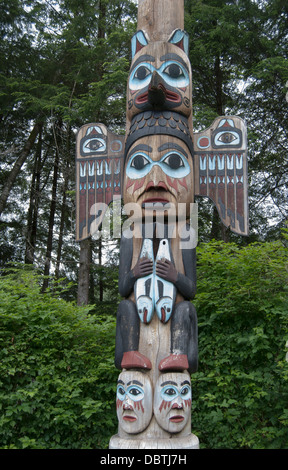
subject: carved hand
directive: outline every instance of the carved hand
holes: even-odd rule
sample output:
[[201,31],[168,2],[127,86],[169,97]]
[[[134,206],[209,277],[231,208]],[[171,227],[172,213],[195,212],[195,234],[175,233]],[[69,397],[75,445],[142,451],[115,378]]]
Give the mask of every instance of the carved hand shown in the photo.
[[150,259],[146,257],[139,259],[133,269],[133,273],[136,279],[147,276],[147,275],[152,274],[153,270],[153,261]]
[[170,282],[175,283],[177,279],[178,273],[172,262],[166,259],[161,259],[163,260],[158,260],[156,264],[156,274],[160,277]]

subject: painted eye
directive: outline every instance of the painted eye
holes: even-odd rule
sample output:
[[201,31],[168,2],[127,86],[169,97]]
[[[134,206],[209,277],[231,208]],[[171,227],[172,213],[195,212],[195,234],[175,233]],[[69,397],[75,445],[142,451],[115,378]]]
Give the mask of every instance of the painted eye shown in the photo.
[[134,386],[130,386],[127,391],[129,398],[136,402],[142,400],[144,396],[144,390],[140,387],[133,385]]
[[134,396],[137,397],[140,393],[141,395],[141,391],[140,390],[136,388],[131,388],[133,389],[130,389],[129,393]]
[[163,63],[159,70],[159,73],[168,85],[173,86],[186,88],[189,84],[189,71],[181,64],[177,62],[173,61],[170,61]]
[[131,72],[129,80],[129,86],[130,90],[135,91],[143,88],[149,84],[151,77],[151,75],[154,69],[152,65],[148,63],[141,63]]
[[[214,142],[213,146],[220,147],[230,146],[233,147],[239,147],[241,144],[242,140],[240,131],[236,129],[234,130],[224,129],[226,130],[221,131],[217,129],[218,130],[214,131],[214,136],[212,133],[212,138]],[[223,125],[222,128],[224,127]]]
[[169,395],[167,396],[171,397],[176,395],[176,392],[174,388],[167,388],[165,391],[165,395]]
[[173,153],[169,155],[162,161],[172,169],[172,170],[176,170],[180,168],[180,167],[184,167],[184,164],[182,159],[179,154]]
[[144,155],[138,154],[132,159],[131,163],[131,167],[135,168],[137,170],[142,170],[149,162]]
[[169,76],[170,78],[175,79],[183,78],[184,76],[183,70],[181,68],[178,64],[174,63],[173,63],[166,67],[163,72]]
[[92,138],[83,142],[83,152],[86,154],[92,152],[90,153],[101,152],[99,151],[104,152],[106,149],[106,144],[104,140],[100,138]]
[[190,388],[188,386],[184,386],[181,391],[181,395],[184,396],[188,395],[190,392]]
[[236,136],[229,132],[223,132],[218,138],[218,140],[224,143],[226,143],[228,144],[232,142],[238,138]]
[[124,400],[126,393],[124,388],[120,385],[117,388],[117,398],[122,401]]
[[134,77],[135,78],[138,80],[142,81],[143,80],[151,73],[149,69],[148,68],[144,66],[140,66],[136,71]]
[[102,147],[103,147],[103,143],[99,140],[97,139],[94,139],[90,140],[86,143],[85,148],[87,148],[92,151],[96,151]]

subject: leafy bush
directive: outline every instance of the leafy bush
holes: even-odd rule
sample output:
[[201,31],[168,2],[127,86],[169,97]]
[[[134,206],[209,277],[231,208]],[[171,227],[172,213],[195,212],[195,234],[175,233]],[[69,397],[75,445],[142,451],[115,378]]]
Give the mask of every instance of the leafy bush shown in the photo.
[[200,245],[198,249],[198,289],[195,304],[198,312],[199,332],[199,371],[192,377],[194,392],[192,417],[193,431],[199,436],[201,448],[288,448],[288,366],[285,356],[287,352],[286,343],[288,336],[288,303],[287,299],[288,271],[288,262],[287,248],[280,242],[250,245],[244,248],[231,244],[213,242],[208,244]]
[[[192,431],[199,437],[201,448],[287,448],[288,402],[288,364],[286,360],[288,332],[288,309],[287,294],[288,276],[287,249],[280,242],[249,245],[243,248],[233,244],[212,242],[198,246],[198,291],[195,303],[198,312],[199,334],[199,372],[193,375]],[[115,390],[118,373],[114,366],[115,318],[111,315],[89,314],[90,308],[79,307],[60,299],[56,292],[40,294],[41,283],[34,273],[22,268],[0,278],[0,448],[39,448],[46,449],[107,448],[110,437],[117,432],[117,420],[115,406]]]
[[115,320],[112,316],[103,317],[88,315],[89,308],[81,308],[60,299],[54,293],[40,294],[41,284],[32,272],[22,270],[0,277],[0,413],[0,448],[40,448],[44,449],[67,448],[98,448],[107,447],[109,439],[117,429],[115,405],[115,385],[117,378],[113,358],[114,354]]

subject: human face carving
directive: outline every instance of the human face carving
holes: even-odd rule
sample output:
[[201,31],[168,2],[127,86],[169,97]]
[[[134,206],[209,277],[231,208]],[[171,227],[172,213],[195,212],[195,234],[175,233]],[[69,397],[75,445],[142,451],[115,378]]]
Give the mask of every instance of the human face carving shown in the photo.
[[137,203],[141,207],[143,211],[156,210],[157,203],[168,204],[173,205],[177,213],[177,203],[187,203],[187,211],[189,211],[189,203],[193,201],[193,169],[192,158],[188,148],[184,142],[176,137],[167,135],[153,135],[155,136],[144,137],[136,141],[130,148],[126,160],[124,176],[124,203]]
[[140,372],[136,371],[124,371],[119,376],[117,386],[117,397],[116,399],[117,415],[120,427],[127,433],[135,434],[143,431],[148,425],[152,417],[152,388],[150,380],[147,376]]
[[177,433],[183,430],[187,423],[190,417],[192,397],[190,378],[188,375],[181,373],[171,373],[160,376],[156,384],[154,399],[154,414],[158,423],[166,432]]

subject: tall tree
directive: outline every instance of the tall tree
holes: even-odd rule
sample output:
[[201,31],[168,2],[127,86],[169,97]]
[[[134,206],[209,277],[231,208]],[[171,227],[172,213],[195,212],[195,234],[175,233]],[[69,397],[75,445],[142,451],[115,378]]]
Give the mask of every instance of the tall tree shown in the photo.
[[[245,0],[230,1],[194,0],[185,2],[186,10],[186,28],[190,35],[190,58],[192,66],[194,91],[193,95],[195,128],[206,128],[217,114],[237,114],[246,120],[249,132],[249,173],[254,175],[250,182],[250,216],[252,233],[259,237],[269,232],[269,215],[266,211],[266,207],[262,204],[262,225],[258,230],[259,214],[257,207],[262,189],[266,188],[266,195],[281,219],[287,218],[287,208],[284,210],[283,201],[284,194],[280,166],[286,173],[283,157],[285,150],[283,124],[287,118],[287,107],[283,106],[283,89],[287,75],[287,49],[284,44],[287,39],[287,28],[285,28],[285,19],[287,25],[287,5],[280,0],[268,2]],[[214,210],[211,229],[211,235],[217,238],[226,238],[227,233],[217,227]],[[266,163],[267,148],[271,149],[275,160],[280,162],[274,168],[274,178]],[[283,135],[277,145],[279,152],[273,152],[271,144],[279,133]],[[277,194],[277,201],[282,200],[282,206],[278,209],[271,199],[272,193]],[[264,104],[269,114],[268,120],[263,114]],[[268,180],[264,179],[264,166],[268,173]],[[263,163],[262,169],[258,161]],[[277,93],[275,87],[277,82]],[[271,114],[269,110],[270,102]]]

